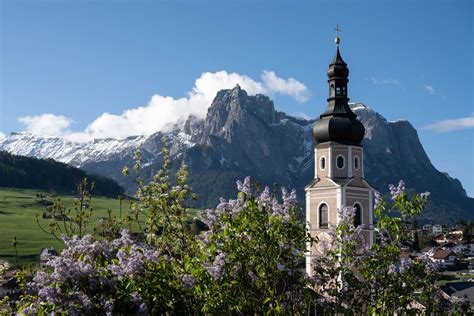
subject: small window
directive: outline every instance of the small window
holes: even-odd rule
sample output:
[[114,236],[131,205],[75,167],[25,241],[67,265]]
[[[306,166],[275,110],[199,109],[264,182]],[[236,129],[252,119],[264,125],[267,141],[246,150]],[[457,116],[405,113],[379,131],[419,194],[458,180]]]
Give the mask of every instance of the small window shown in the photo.
[[319,227],[322,228],[328,228],[328,206],[324,203],[320,205],[319,210]]
[[336,87],[336,95],[340,95],[341,94],[341,90],[340,87]]
[[342,89],[344,97],[346,94],[346,87],[344,87]]
[[362,224],[362,219],[361,208],[360,204],[356,203],[354,206],[355,213],[354,220],[354,226],[356,227]]
[[320,169],[323,170],[325,169],[325,157],[321,157],[320,162]]
[[359,170],[359,158],[360,157],[356,156],[354,158],[354,168],[357,170]]
[[344,167],[344,157],[340,155],[338,156],[337,156],[336,160],[336,164],[338,169],[343,169]]
[[330,89],[330,96],[333,96],[334,94],[334,86],[335,85],[331,84]]

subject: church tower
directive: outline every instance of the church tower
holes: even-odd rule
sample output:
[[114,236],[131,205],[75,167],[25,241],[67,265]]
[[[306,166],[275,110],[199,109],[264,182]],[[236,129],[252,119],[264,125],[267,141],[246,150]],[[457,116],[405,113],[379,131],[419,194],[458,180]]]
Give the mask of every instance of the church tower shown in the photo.
[[[338,225],[339,219],[338,211],[344,207],[353,207],[356,211],[354,226],[363,225],[363,242],[371,245],[373,241],[373,190],[364,178],[364,152],[361,143],[365,133],[363,125],[349,107],[348,88],[349,69],[342,58],[339,49],[340,39],[337,35],[335,40],[336,46],[336,54],[327,71],[329,90],[326,109],[315,123],[313,127],[313,136],[317,144],[314,149],[314,180],[305,188],[306,194],[306,219],[311,235],[320,239],[329,238],[327,233],[331,226]],[[313,257],[318,255],[318,245],[309,250],[309,254],[306,259],[306,272],[311,275],[311,262]]]

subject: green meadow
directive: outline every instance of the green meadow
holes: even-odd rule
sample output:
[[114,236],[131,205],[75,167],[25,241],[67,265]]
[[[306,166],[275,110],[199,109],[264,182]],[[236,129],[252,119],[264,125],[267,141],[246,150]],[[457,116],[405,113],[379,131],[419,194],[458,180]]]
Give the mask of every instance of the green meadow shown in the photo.
[[[42,215],[46,208],[35,194],[42,193],[46,199],[51,200],[48,192],[36,190],[22,189],[0,188],[0,259],[6,260],[13,264],[15,263],[15,252],[11,242],[15,235],[17,240],[18,259],[20,265],[29,264],[34,264],[38,262],[40,249],[46,247],[53,247],[58,251],[61,247],[62,243],[40,229],[36,219],[36,214],[40,214],[40,222],[46,229],[53,219],[42,219]],[[110,209],[118,218],[120,210],[120,204],[118,199],[102,197],[93,197],[91,204],[93,211],[92,220],[94,224],[98,222],[99,218],[107,216]],[[70,195],[59,195],[64,205],[72,207],[74,196]],[[124,210],[128,207],[125,200],[122,205]],[[92,230],[94,225],[90,224]]]
[[[37,264],[39,261],[39,253],[42,248],[52,247],[56,250],[60,250],[62,246],[62,242],[57,240],[51,235],[41,230],[37,222],[36,215],[39,214],[39,223],[46,229],[53,219],[43,219],[42,215],[46,210],[45,206],[36,195],[41,194],[48,200],[52,200],[49,192],[31,189],[22,189],[0,188],[0,260],[6,260],[15,265],[15,250],[12,244],[12,240],[16,235],[19,265]],[[120,217],[120,203],[117,198],[101,197],[93,196],[90,207],[93,209],[92,217],[88,232],[93,233],[93,229],[102,217],[107,217],[109,209],[115,217]],[[59,195],[63,204],[72,208],[75,195]],[[200,210],[194,209],[188,209],[188,215],[190,219],[198,217]],[[122,214],[126,214],[130,201],[126,199],[122,201]]]

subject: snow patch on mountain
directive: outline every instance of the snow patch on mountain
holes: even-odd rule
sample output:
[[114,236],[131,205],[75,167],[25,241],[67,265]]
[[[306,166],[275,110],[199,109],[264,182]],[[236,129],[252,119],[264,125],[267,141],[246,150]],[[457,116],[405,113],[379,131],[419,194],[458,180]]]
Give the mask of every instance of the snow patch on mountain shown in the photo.
[[147,136],[140,136],[130,137],[123,139],[98,139],[85,143],[78,143],[66,140],[60,137],[51,137],[34,135],[29,133],[22,132],[20,133],[12,133],[8,136],[0,141],[0,150],[4,150],[17,155],[29,156],[39,158],[50,158],[79,167],[89,161],[99,162],[107,160],[107,157],[137,148],[149,137]]

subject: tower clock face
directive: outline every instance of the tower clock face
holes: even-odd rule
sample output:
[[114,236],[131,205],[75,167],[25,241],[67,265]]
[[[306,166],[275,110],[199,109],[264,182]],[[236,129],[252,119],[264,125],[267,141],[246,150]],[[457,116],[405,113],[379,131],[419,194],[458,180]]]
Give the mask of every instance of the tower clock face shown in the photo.
[[318,232],[317,237],[318,237],[318,241],[315,246],[316,250],[319,254],[324,254],[327,250],[331,248],[331,237],[328,233],[323,231],[324,232]]

